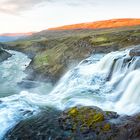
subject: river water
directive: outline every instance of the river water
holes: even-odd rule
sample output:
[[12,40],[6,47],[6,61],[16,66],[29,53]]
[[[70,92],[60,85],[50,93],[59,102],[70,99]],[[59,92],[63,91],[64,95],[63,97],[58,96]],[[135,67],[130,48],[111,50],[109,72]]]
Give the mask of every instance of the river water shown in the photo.
[[22,88],[18,85],[26,76],[24,71],[29,64],[31,60],[25,55],[19,52],[13,51],[8,51],[13,55],[9,59],[5,61],[0,64],[0,119],[0,139],[2,139],[6,132],[22,120],[27,118],[39,112],[40,111],[40,107],[45,106],[54,107],[63,110],[70,107],[78,105],[91,106],[98,106],[104,110],[115,111],[120,114],[126,114],[131,115],[140,111],[140,61],[140,57],[129,57],[129,50],[125,50],[127,51],[114,52],[107,54],[96,54],[84,60],[78,65],[74,68],[68,71],[60,80],[56,86],[52,88],[51,84],[35,82],[38,86],[30,89]]

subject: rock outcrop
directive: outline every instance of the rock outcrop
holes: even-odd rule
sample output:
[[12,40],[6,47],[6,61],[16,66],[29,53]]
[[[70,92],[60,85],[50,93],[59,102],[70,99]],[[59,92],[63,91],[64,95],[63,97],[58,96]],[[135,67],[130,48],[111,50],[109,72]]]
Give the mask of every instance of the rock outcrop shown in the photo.
[[2,62],[12,56],[10,55],[12,54],[10,54],[4,50],[0,48],[0,62]]
[[132,49],[131,49],[129,54],[131,57],[136,56],[140,56],[140,46],[138,46],[136,47]]
[[108,111],[104,111],[99,108],[95,107],[87,107],[77,106],[79,107],[74,107],[64,111],[64,112],[50,108],[33,117],[23,121],[18,124],[11,130],[6,134],[6,138],[10,140],[16,139],[25,140],[25,139],[32,140],[44,140],[48,139],[59,140],[73,140],[71,139],[77,140],[81,139],[86,140],[118,140],[139,139],[140,137],[140,116],[139,114],[132,116],[126,116],[120,117],[122,116],[117,115],[117,113]]

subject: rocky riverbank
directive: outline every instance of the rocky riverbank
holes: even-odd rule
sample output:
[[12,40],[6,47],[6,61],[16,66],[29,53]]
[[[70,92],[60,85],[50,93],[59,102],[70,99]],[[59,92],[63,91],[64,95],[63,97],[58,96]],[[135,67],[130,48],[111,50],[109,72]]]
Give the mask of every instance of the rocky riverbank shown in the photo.
[[131,139],[129,140],[139,139],[140,137],[140,114],[134,115],[133,117],[127,116],[120,117],[117,113],[108,111],[104,111],[99,108],[95,107],[87,107],[77,106],[79,107],[74,107],[69,109],[62,112],[61,111],[50,108],[46,109],[36,116],[33,117],[26,120],[22,121],[6,134],[6,138],[10,140],[18,139],[23,140],[27,139],[30,140],[45,140],[49,139],[54,140],[80,140],[78,139],[87,140],[126,140]]
[[10,55],[12,54],[10,54],[4,50],[0,48],[0,62],[2,62],[12,56]]

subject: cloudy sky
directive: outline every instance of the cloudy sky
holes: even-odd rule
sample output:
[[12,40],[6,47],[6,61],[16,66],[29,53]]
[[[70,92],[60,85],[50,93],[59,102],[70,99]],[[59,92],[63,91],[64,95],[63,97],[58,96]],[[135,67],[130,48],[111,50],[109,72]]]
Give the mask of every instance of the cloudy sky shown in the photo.
[[39,31],[51,27],[59,26],[69,24],[77,23],[94,21],[107,19],[118,18],[140,18],[140,0],[0,0],[0,33],[19,32]]

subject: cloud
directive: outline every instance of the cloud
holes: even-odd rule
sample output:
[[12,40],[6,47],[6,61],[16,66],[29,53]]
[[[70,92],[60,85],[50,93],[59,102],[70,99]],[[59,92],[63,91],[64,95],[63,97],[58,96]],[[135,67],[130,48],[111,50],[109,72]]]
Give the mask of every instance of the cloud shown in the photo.
[[91,5],[93,6],[94,4],[94,7],[97,3],[97,0],[47,0],[50,2],[54,3],[61,4],[69,6],[86,6],[89,5],[87,6]]
[[[111,7],[115,5],[119,5],[119,6],[123,5],[123,6],[127,4],[127,3],[131,3],[132,5],[136,3],[139,3],[139,0],[123,0],[125,1],[120,0],[116,1],[110,0],[0,0],[0,12],[8,13],[13,14],[17,14],[24,11],[28,10],[32,10],[35,7],[40,5],[41,3],[41,6],[47,6],[47,5],[52,7],[53,5],[58,6],[62,5],[67,6],[72,8],[73,7],[90,7],[94,8],[99,7],[101,6],[106,7],[110,6]],[[87,8],[86,10],[88,10]]]
[[36,6],[42,3],[44,3],[41,5],[43,6],[43,4],[46,5],[48,4],[51,5],[49,4],[65,5],[73,7],[74,6],[82,6],[91,5],[95,5],[96,1],[97,0],[85,0],[87,1],[83,0],[0,0],[0,12],[15,14],[19,13],[23,11],[30,10]]
[[15,14],[20,12],[23,11],[32,9],[33,7],[41,3],[47,1],[45,0],[1,0],[0,3],[0,12],[9,13],[14,14],[15,12]]

